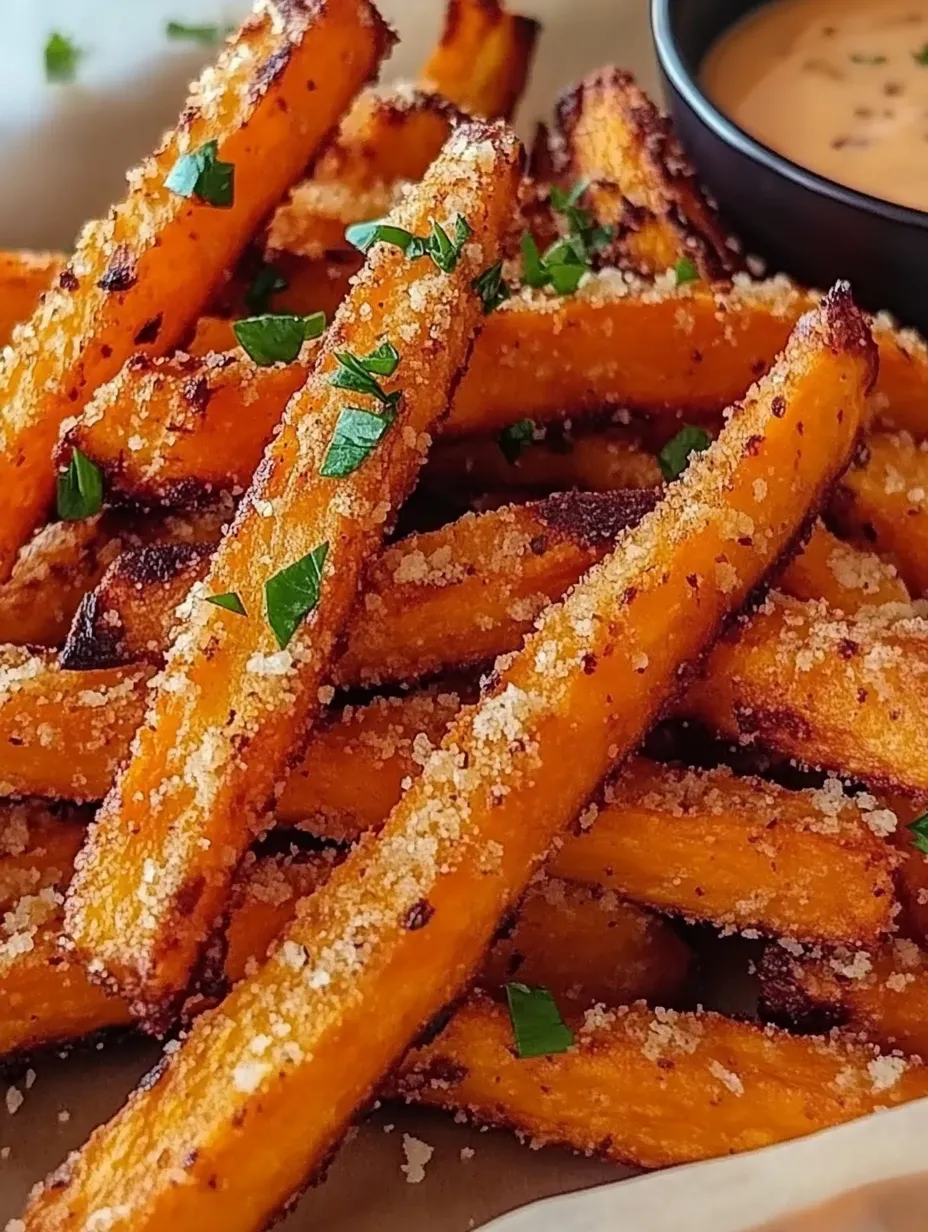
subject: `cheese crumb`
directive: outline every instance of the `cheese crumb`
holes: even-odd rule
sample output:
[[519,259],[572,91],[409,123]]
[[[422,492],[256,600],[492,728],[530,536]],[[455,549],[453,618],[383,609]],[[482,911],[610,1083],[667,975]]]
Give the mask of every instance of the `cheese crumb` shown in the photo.
[[404,1132],[402,1142],[406,1161],[401,1167],[401,1171],[405,1174],[407,1183],[412,1184],[418,1184],[424,1179],[426,1166],[432,1157],[434,1150],[432,1146]]

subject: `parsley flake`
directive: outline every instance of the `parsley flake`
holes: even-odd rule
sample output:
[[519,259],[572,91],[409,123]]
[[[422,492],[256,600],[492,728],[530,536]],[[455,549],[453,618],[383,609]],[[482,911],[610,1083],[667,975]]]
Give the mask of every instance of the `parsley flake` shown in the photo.
[[669,480],[676,479],[686,468],[692,453],[705,451],[712,444],[712,438],[705,430],[696,426],[686,425],[663,447],[658,456],[659,464],[664,477]]
[[355,472],[370,454],[392,424],[394,417],[390,411],[381,414],[354,407],[345,407],[340,413],[320,471],[322,477],[344,477]]
[[912,822],[908,827],[912,833],[912,844],[916,849],[924,854],[928,855],[928,813],[924,813]]
[[220,41],[225,32],[221,27],[215,24],[189,24],[169,19],[165,26],[165,33],[168,38],[179,41],[191,41],[206,45],[212,45]]
[[688,257],[683,256],[675,264],[674,269],[676,280],[676,285],[680,286],[700,280],[700,274],[694,262]]
[[564,1022],[553,996],[547,989],[540,987],[530,987],[521,983],[512,982],[506,984],[506,994],[518,1058],[522,1059],[557,1054],[567,1051],[574,1043],[573,1033]]
[[447,230],[432,218],[430,226],[430,234],[426,237],[420,237],[400,227],[378,220],[351,225],[345,230],[346,240],[365,254],[374,243],[383,242],[397,247],[412,261],[428,256],[438,269],[445,273],[452,273],[459,260],[464,246],[472,233],[470,226],[462,215],[457,215],[454,222],[454,239],[449,236]]
[[252,316],[264,315],[268,312],[271,298],[274,294],[287,288],[289,284],[288,280],[273,264],[264,263],[256,274],[244,297],[245,304]]
[[507,461],[512,465],[517,461],[525,447],[534,442],[534,422],[527,417],[512,424],[499,433],[497,438],[499,446]]
[[247,612],[239,595],[235,592],[226,592],[224,593],[206,597],[205,601],[225,610],[241,616],[246,616]]
[[195,151],[180,157],[164,181],[165,188],[187,199],[193,197],[207,204],[223,208],[231,207],[234,200],[234,164],[218,159],[218,141],[212,140],[205,143]]
[[374,377],[393,375],[400,360],[400,355],[390,342],[385,342],[367,356],[357,357],[348,352],[335,352],[335,358],[339,366],[337,370],[330,378],[330,384],[334,387],[369,395],[391,409],[395,408],[401,397],[399,390],[388,394]]
[[70,463],[66,470],[58,475],[56,488],[58,516],[66,521],[77,521],[95,515],[102,508],[104,488],[102,470],[79,449],[74,447]]
[[859,53],[850,55],[851,61],[856,64],[875,66],[881,65],[887,63],[887,57],[884,55],[870,55]]
[[55,31],[49,37],[45,45],[44,52],[45,75],[47,81],[58,83],[72,83],[75,79],[78,64],[83,52],[70,38]]
[[302,621],[318,604],[321,590],[322,572],[329,550],[329,542],[324,542],[297,561],[281,570],[265,583],[265,592],[267,619],[281,650],[285,649]]
[[473,288],[481,298],[484,314],[488,315],[494,311],[503,303],[510,298],[511,293],[509,288],[502,278],[503,261],[499,260],[481,273],[471,284]]
[[260,366],[269,366],[278,362],[289,363],[297,358],[305,341],[319,337],[324,331],[326,324],[325,313],[319,312],[306,316],[283,314],[266,314],[238,320],[233,324],[233,331],[238,342],[254,362]]
[[913,58],[919,65],[928,66],[928,43],[925,43],[918,52],[913,53]]

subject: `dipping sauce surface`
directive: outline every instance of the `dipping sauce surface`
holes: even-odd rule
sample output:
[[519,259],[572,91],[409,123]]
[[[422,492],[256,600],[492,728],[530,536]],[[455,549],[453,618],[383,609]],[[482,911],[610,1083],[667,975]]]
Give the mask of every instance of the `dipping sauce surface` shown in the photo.
[[775,0],[752,13],[723,36],[707,56],[702,75],[704,88],[717,106],[754,137],[791,160],[844,185],[902,205],[928,211],[928,0]]

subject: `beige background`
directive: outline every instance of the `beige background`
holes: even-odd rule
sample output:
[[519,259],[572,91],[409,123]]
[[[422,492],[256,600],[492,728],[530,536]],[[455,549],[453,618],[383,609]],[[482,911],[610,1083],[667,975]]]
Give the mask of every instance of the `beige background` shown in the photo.
[[[0,202],[0,246],[65,246],[85,218],[103,210],[121,191],[123,171],[152,145],[154,138],[179,110],[186,80],[196,71],[197,53],[165,46],[160,30],[166,16],[205,21],[242,6],[192,0],[2,0],[14,10],[0,42],[0,162],[5,174]],[[319,1227],[369,1232],[395,1226],[409,1232],[462,1232],[531,1199],[616,1178],[618,1169],[558,1152],[533,1152],[502,1133],[480,1134],[455,1125],[447,1117],[392,1108],[374,1118],[342,1152],[326,1184],[310,1193],[283,1226],[288,1232]],[[10,1147],[9,1158],[0,1161],[0,1225],[18,1213],[29,1186],[80,1144],[92,1127],[119,1106],[130,1087],[157,1058],[159,1049],[139,1041],[109,1042],[100,1052],[91,1043],[66,1059],[44,1058],[34,1064],[37,1076],[20,1111],[10,1117],[0,1098],[0,1147]],[[547,114],[557,90],[608,59],[637,70],[649,86],[653,80],[646,0],[511,0],[513,6],[545,21],[534,77],[520,125],[529,134],[534,120]],[[439,28],[442,0],[385,0],[380,6],[403,37],[384,76],[412,75]],[[47,30],[68,30],[90,47],[77,88],[48,90],[37,67]],[[423,1183],[410,1185],[401,1173],[403,1132],[412,1132],[436,1147]],[[460,1150],[470,1145],[474,1158],[462,1162]]]

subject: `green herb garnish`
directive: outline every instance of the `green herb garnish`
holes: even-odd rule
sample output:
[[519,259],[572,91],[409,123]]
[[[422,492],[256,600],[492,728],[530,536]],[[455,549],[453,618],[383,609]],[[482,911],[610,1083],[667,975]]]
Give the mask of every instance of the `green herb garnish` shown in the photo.
[[850,56],[851,61],[856,64],[875,66],[881,65],[887,63],[887,57],[884,55],[869,55],[857,53]]
[[168,38],[180,41],[191,41],[206,45],[212,45],[218,42],[224,35],[226,30],[218,25],[212,24],[189,24],[169,19],[165,26],[165,33]]
[[663,447],[658,456],[659,464],[664,477],[669,480],[675,479],[686,469],[691,453],[705,451],[712,444],[712,438],[704,429],[687,424]]
[[365,254],[375,242],[384,242],[399,248],[411,261],[427,256],[443,273],[451,273],[457,265],[465,244],[472,233],[470,226],[461,215],[457,215],[454,224],[454,239],[450,237],[442,225],[431,219],[430,234],[426,237],[420,237],[400,227],[378,220],[351,225],[345,230],[346,240]]
[[924,854],[928,855],[928,813],[924,813],[910,824],[909,828],[913,835],[912,844],[916,849]]
[[290,566],[285,567],[265,583],[265,592],[267,619],[281,649],[286,648],[304,617],[315,608],[319,602],[323,569],[329,550],[329,542],[324,542]]
[[271,298],[274,294],[287,288],[289,284],[287,279],[273,264],[265,263],[259,269],[244,296],[245,304],[252,316],[267,314]]
[[218,144],[215,139],[205,143],[196,151],[184,155],[177,161],[164,182],[166,188],[180,196],[187,198],[195,197],[205,203],[218,207],[230,207],[234,200],[234,164],[221,161],[218,157]]
[[521,983],[508,983],[505,988],[518,1057],[523,1059],[566,1052],[574,1043],[573,1033],[564,1022],[556,1003],[550,992],[546,988],[528,986]]
[[266,314],[238,320],[233,325],[233,331],[237,340],[252,360],[260,366],[269,366],[277,362],[289,363],[297,358],[305,341],[320,337],[326,326],[325,314],[320,312],[305,316],[282,314]]
[[928,43],[925,43],[918,52],[913,53],[913,57],[916,62],[917,63],[923,66],[928,66]]
[[674,269],[676,280],[676,285],[680,286],[700,280],[699,272],[694,262],[688,257],[683,256],[675,264]]
[[381,414],[354,407],[346,407],[340,413],[320,471],[322,477],[344,477],[356,471],[369,455],[392,424],[394,417],[390,411]]
[[78,64],[83,52],[70,38],[55,31],[49,36],[44,49],[45,74],[47,82],[68,83],[75,81]]
[[527,417],[512,424],[499,433],[497,439],[501,450],[509,463],[513,464],[517,461],[525,447],[534,442],[534,422]]
[[372,396],[389,409],[394,409],[401,397],[399,390],[388,394],[374,377],[379,376],[392,376],[401,358],[391,343],[385,342],[368,356],[358,357],[346,352],[336,352],[335,356],[339,368],[329,379],[332,386]]
[[95,515],[102,508],[104,488],[102,470],[80,450],[74,447],[71,460],[66,470],[57,476],[56,490],[58,515],[62,520],[77,521]]
[[507,284],[502,280],[502,259],[489,267],[473,280],[471,285],[481,298],[484,314],[489,315],[510,297],[511,292]]
[[226,592],[224,593],[206,597],[205,601],[223,609],[242,616],[247,615],[243,602],[236,592]]

